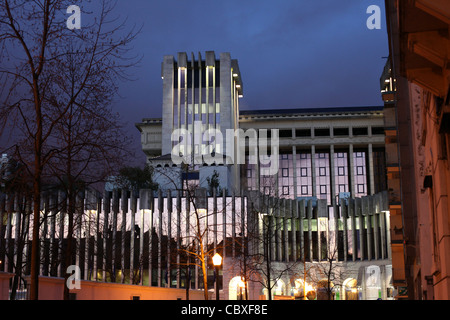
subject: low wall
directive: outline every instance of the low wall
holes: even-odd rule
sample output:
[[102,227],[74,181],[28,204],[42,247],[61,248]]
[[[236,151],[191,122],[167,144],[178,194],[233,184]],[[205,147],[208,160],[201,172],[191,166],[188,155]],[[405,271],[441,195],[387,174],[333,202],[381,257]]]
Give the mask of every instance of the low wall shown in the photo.
[[[75,294],[75,300],[131,300],[135,298],[142,300],[178,300],[176,299],[186,300],[186,289],[165,288],[123,284],[86,281],[80,281],[81,289],[73,289],[69,292]],[[39,277],[39,300],[63,300],[64,278]],[[204,294],[202,290],[189,290],[189,300],[204,300]],[[27,284],[30,284],[30,277],[26,277]],[[211,292],[208,298],[212,298]]]
[[9,300],[9,287],[10,279],[15,275],[11,273],[0,272],[0,300]]

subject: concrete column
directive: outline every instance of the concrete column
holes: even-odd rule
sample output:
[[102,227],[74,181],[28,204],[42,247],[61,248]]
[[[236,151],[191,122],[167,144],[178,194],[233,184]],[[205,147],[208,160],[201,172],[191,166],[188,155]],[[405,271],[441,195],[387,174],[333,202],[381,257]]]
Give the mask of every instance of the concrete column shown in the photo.
[[[176,262],[178,266],[180,266],[181,260],[180,256],[181,242],[181,190],[178,190],[177,193],[176,207],[177,215],[176,221],[178,222],[176,223],[177,229],[177,249]],[[178,267],[177,278],[177,288],[180,288],[181,276],[180,267]],[[187,280],[188,276],[186,274],[186,282]]]
[[288,218],[292,218],[292,211],[290,206],[291,202],[290,200],[286,199],[285,198],[284,205],[284,211],[282,219],[283,219],[283,229],[284,245],[285,259],[284,261],[288,262],[290,261],[289,254],[289,244],[288,223]]
[[135,224],[136,226],[135,216],[137,209],[137,200],[134,191],[131,191],[130,194],[130,273],[130,277],[129,284],[133,284],[134,270],[134,263],[135,243]]
[[174,101],[174,74],[175,76],[174,63],[175,65],[174,57],[170,55],[166,55],[163,59],[162,66],[163,90],[163,104],[162,117],[163,123],[162,130],[162,155],[170,154],[172,149],[171,135],[173,131]]
[[343,239],[344,261],[348,261],[348,232],[347,217],[348,217],[346,201],[345,199],[340,199],[340,204],[341,216],[343,220]]
[[[312,184],[312,195],[314,198],[317,194],[316,185],[316,179],[315,160],[315,153],[316,155],[315,149],[315,145],[312,145],[311,148],[311,166]],[[312,135],[314,131],[315,130],[312,130]]]
[[170,288],[171,286],[171,258],[172,256],[170,242],[171,244],[172,234],[172,216],[173,206],[172,199],[171,190],[168,190],[167,199],[167,222],[166,220],[167,226],[167,238],[168,240],[166,245],[167,255],[166,267],[167,277],[167,287]]
[[362,200],[363,207],[362,205],[363,215],[367,222],[367,257],[370,262],[372,260],[373,252],[373,239],[372,218],[372,214],[370,208],[370,197],[369,196],[365,197]]
[[355,216],[357,220],[358,218],[359,223],[360,253],[360,257],[361,261],[364,260],[365,254],[364,256],[365,243],[363,235],[365,227],[365,223],[363,214],[362,213],[362,202],[361,198],[355,198]]
[[381,211],[379,214],[380,225],[381,237],[381,259],[386,259],[387,255],[386,248],[386,235],[388,231],[386,228],[386,216],[385,212]]
[[356,235],[356,226],[355,215],[356,203],[355,199],[349,199],[349,206],[348,206],[351,225],[351,230],[352,236],[351,234],[352,242],[352,249],[353,253],[352,258],[353,261],[356,261],[357,255],[357,245],[356,240],[357,242]]
[[125,261],[126,239],[126,221],[128,213],[128,203],[127,190],[123,189],[122,191],[121,198],[121,210],[122,214],[121,225],[121,283],[125,283]]
[[308,200],[307,211],[308,227],[308,231],[309,249],[310,261],[313,261],[313,253],[312,234],[312,220],[311,222],[313,210],[312,204],[312,200]]
[[370,204],[371,206],[370,211],[373,215],[373,226],[374,242],[375,258],[377,261],[380,257],[380,249],[379,245],[380,241],[379,224],[379,212],[376,212],[376,208],[379,206],[375,206],[375,199],[370,199],[372,200]]
[[164,200],[162,196],[162,192],[160,188],[158,191],[158,212],[157,229],[158,235],[157,256],[158,261],[157,264],[157,285],[158,287],[162,287],[162,238],[163,231],[162,227],[163,223]]
[[[116,261],[120,261],[121,257],[116,256],[117,238],[117,233],[118,223],[117,219],[119,212],[119,200],[118,191],[114,190],[116,191],[113,191],[112,204],[112,226],[113,230],[112,241],[113,242],[112,249],[113,249],[112,254],[112,271],[114,274],[114,276],[116,276],[115,271],[116,273],[116,267],[115,269]],[[117,282],[117,279],[114,281]]]
[[299,247],[300,253],[300,258],[303,262],[305,259],[305,253],[304,234],[304,220],[306,216],[305,211],[305,200],[302,200],[296,203],[299,209],[299,216],[298,214],[299,222],[300,244],[300,249]]
[[298,204],[297,200],[290,200],[290,204],[291,208],[290,213],[291,211],[291,239],[292,261],[297,261],[297,242],[296,231],[297,233],[296,226],[296,221],[298,221],[299,217]]
[[[231,228],[232,238],[232,257],[235,258],[235,253],[236,229],[236,209],[235,205],[236,197],[235,199],[235,194],[233,191],[232,195],[231,210],[231,220],[232,218],[231,224],[232,230]],[[242,209],[243,211],[243,206],[241,206],[241,211]],[[241,194],[241,197],[243,197],[243,194]],[[242,215],[242,211],[241,212]]]
[[107,254],[106,254],[108,246],[109,222],[110,205],[110,201],[109,194],[105,191],[104,190],[103,199],[102,213],[103,215],[103,253],[104,251],[103,258],[103,263],[102,267],[103,271],[102,278],[103,282],[106,282],[106,276],[107,278],[106,272]]
[[[50,245],[50,252],[51,258],[50,262],[51,266],[54,266],[56,261],[58,260],[57,254],[55,255],[56,240],[55,236],[56,232],[56,217],[58,213],[58,202],[57,193],[55,193],[51,195],[50,199],[51,221],[50,234],[51,232]],[[50,274],[51,276],[55,276],[55,271],[53,267],[51,267],[50,270]],[[97,278],[97,270],[95,270],[95,275]],[[94,256],[95,260],[96,258],[96,253]],[[0,240],[2,237],[2,235],[0,235]],[[97,265],[98,264],[93,265],[96,267]],[[97,214],[98,218],[99,214]]]
[[9,272],[10,258],[9,254],[10,250],[10,245],[12,237],[12,223],[14,207],[14,196],[12,195],[8,195],[7,194],[6,199],[7,220],[6,227],[5,252],[4,270],[5,272]]
[[353,144],[350,144],[349,147],[349,155],[348,153],[349,165],[348,170],[350,179],[349,180],[349,189],[351,194],[351,198],[355,198],[355,179],[354,168],[353,148]]
[[[297,163],[296,150],[296,146],[293,146],[292,148],[293,166],[293,185],[294,191],[293,189],[294,194],[294,198],[295,200],[298,196],[298,187],[297,182],[298,184],[297,175]],[[301,189],[301,186],[300,187]]]
[[223,244],[222,256],[225,260],[226,255],[227,257],[226,250],[227,246],[229,245],[226,239],[227,237],[227,227],[226,229],[227,223],[227,208],[226,195],[226,191],[224,188],[222,196],[222,211],[221,209],[222,215],[222,234],[223,234],[222,238]]
[[373,146],[374,145],[370,144],[368,146],[368,161],[369,169],[369,191],[368,195],[372,195],[375,194],[375,184],[374,173],[373,154]]

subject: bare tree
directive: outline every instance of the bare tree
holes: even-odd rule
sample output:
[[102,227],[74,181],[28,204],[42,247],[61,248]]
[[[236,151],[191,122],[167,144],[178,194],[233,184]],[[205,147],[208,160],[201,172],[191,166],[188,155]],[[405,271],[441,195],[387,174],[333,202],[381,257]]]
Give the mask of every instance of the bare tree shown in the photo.
[[308,271],[308,276],[314,284],[318,293],[317,298],[323,300],[334,300],[334,287],[342,285],[345,278],[345,273],[341,263],[338,260],[338,247],[334,240],[334,236],[328,235],[326,242],[326,248],[322,247],[323,251],[322,257],[324,257],[323,261],[312,262]]
[[[136,31],[121,33],[124,25],[116,20],[108,20],[114,6],[103,0],[94,20],[83,26],[81,30],[68,30],[65,23],[65,9],[81,1],[53,0],[23,1],[15,0],[4,0],[0,5],[0,57],[2,62],[0,66],[0,77],[3,89],[0,115],[3,130],[7,124],[13,123],[20,131],[22,138],[17,145],[19,157],[33,177],[33,220],[30,299],[38,299],[39,254],[40,200],[43,175],[53,173],[46,171],[49,163],[57,153],[61,154],[61,139],[56,133],[74,119],[66,116],[76,117],[75,109],[78,109],[81,124],[94,119],[94,113],[108,122],[108,113],[96,114],[96,108],[110,101],[116,91],[118,81],[126,76],[125,70],[136,62],[127,56],[129,45],[136,35]],[[88,162],[93,163],[99,151],[92,148],[86,153],[91,157]],[[76,175],[68,165],[70,161],[66,163],[66,176],[69,180]],[[66,147],[75,143],[64,141],[63,151],[70,151]],[[95,137],[94,132],[100,132],[91,129],[91,133]],[[74,155],[75,149],[67,153]],[[116,143],[111,139],[109,146]],[[84,166],[80,163],[79,170]]]
[[272,301],[272,291],[280,279],[297,271],[300,261],[288,261],[283,255],[283,239],[282,230],[285,230],[285,222],[284,218],[288,212],[284,212],[283,200],[276,196],[277,192],[273,187],[270,189],[265,188],[268,194],[264,195],[259,192],[253,192],[249,200],[252,204],[251,209],[252,221],[247,222],[248,230],[248,244],[251,248],[246,259],[247,277],[249,281],[257,282],[267,289],[268,295],[268,299]]

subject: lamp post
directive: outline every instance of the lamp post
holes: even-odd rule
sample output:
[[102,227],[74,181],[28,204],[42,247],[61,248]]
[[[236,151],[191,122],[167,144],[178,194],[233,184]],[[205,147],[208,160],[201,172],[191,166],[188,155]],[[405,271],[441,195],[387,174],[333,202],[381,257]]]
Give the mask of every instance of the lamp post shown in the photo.
[[222,258],[219,253],[217,253],[212,257],[214,268],[215,268],[216,278],[216,300],[219,300],[219,271],[219,267],[222,263]]

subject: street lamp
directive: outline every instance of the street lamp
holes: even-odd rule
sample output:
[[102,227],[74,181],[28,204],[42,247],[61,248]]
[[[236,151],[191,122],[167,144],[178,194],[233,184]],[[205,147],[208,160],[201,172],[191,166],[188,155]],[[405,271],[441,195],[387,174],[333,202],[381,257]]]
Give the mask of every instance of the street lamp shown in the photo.
[[216,253],[213,257],[212,259],[215,270],[216,276],[216,300],[219,300],[219,267],[222,263],[222,258],[219,253]]

